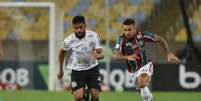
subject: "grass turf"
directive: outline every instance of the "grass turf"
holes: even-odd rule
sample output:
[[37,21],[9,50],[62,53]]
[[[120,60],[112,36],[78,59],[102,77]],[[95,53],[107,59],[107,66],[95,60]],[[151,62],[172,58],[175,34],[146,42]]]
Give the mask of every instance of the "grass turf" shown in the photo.
[[[35,91],[29,90],[31,91],[0,91],[0,101],[74,101],[73,98],[73,97],[70,92],[53,92],[43,91],[39,91],[33,90]],[[201,97],[201,92],[153,92],[154,100],[155,101],[200,101]],[[102,92],[100,97],[100,101],[142,101],[139,94],[141,93],[131,92]]]

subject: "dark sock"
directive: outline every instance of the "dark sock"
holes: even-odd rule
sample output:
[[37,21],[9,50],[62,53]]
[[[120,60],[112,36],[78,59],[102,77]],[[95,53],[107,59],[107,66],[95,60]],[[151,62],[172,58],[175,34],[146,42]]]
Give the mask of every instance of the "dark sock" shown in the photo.
[[88,88],[86,91],[85,89],[84,101],[90,101],[90,94]]
[[[99,101],[99,98],[96,98],[94,101]],[[90,100],[93,101],[92,99]]]

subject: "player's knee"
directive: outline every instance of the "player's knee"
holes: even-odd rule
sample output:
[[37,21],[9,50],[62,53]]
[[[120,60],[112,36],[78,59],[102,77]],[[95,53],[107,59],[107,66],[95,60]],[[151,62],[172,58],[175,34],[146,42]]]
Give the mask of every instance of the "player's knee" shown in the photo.
[[84,95],[75,95],[74,97],[76,101],[82,101],[84,99]]
[[147,83],[143,82],[141,83],[139,83],[139,88],[143,88],[147,86]]
[[80,88],[79,90],[73,92],[74,99],[77,101],[80,101],[84,99],[84,90],[83,92]]
[[148,80],[139,80],[138,82],[138,86],[139,88],[143,88],[146,87],[148,82],[146,81]]
[[139,88],[143,88],[146,87],[149,81],[150,77],[146,74],[142,74],[139,79],[138,82],[138,84]]
[[143,88],[147,86],[147,82],[145,81],[140,81],[138,84],[139,88]]

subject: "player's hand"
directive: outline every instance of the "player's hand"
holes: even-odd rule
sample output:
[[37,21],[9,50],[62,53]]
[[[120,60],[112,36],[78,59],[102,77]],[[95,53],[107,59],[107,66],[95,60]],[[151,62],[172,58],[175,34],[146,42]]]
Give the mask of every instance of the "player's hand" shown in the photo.
[[98,52],[94,51],[91,53],[91,58],[93,59],[97,59],[98,54],[96,53]]
[[175,63],[181,62],[181,60],[177,58],[174,54],[170,52],[169,54],[168,52],[167,59],[168,57],[168,62]]
[[135,61],[141,58],[134,54],[132,55],[127,56],[127,60],[131,61]]
[[57,74],[57,78],[60,80],[62,80],[63,76],[64,73],[61,71]]
[[72,90],[72,86],[71,83],[69,84],[64,86],[64,89],[68,91]]
[[94,50],[91,54],[91,58],[94,59],[99,59],[101,56],[101,54],[99,54],[95,51]]

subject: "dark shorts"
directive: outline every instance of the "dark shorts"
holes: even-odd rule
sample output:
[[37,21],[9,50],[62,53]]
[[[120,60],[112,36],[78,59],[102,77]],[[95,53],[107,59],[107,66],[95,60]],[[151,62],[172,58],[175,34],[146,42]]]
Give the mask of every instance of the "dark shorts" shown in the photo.
[[71,79],[72,83],[71,81],[72,85],[71,83],[72,87],[72,91],[74,91],[81,88],[85,88],[87,85],[88,89],[92,88],[96,89],[100,91],[101,89],[101,82],[102,82],[100,74],[98,67],[97,65],[96,67],[92,68],[93,69],[79,71],[75,70],[72,70]]

